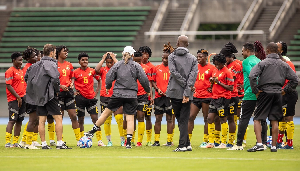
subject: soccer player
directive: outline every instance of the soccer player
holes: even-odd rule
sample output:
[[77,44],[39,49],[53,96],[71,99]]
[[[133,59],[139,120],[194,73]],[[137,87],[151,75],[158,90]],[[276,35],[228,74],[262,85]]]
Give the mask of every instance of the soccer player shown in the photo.
[[84,134],[88,137],[93,137],[94,133],[99,130],[100,126],[104,123],[107,118],[121,106],[123,106],[123,112],[126,116],[127,126],[127,139],[126,148],[131,148],[131,139],[133,134],[134,128],[134,115],[136,111],[138,105],[137,98],[137,93],[138,89],[137,80],[139,81],[149,96],[150,94],[150,90],[149,81],[144,71],[140,65],[136,63],[132,60],[135,50],[130,46],[125,46],[123,53],[123,59],[112,66],[107,74],[106,81],[105,79],[106,85],[106,94],[112,86],[113,81],[115,81],[113,90],[113,94],[110,99],[107,106],[100,116],[92,129]]
[[45,56],[38,62],[32,65],[27,71],[25,78],[27,82],[26,99],[26,103],[33,105],[37,105],[37,113],[39,117],[39,132],[42,143],[42,149],[52,149],[47,144],[45,140],[45,122],[48,115],[52,115],[56,123],[56,127],[57,143],[56,149],[70,149],[62,140],[62,134],[63,130],[62,121],[62,115],[60,111],[60,106],[57,98],[57,94],[59,91],[59,84],[60,86],[59,77],[59,73],[57,69],[57,64],[55,58],[56,50],[55,46],[50,44],[46,44],[43,51]]
[[167,141],[166,146],[172,146],[173,126],[174,128],[173,118],[174,116],[172,110],[172,106],[170,100],[170,98],[166,97],[166,92],[169,79],[170,75],[170,73],[168,65],[168,57],[174,50],[174,48],[170,45],[170,41],[168,44],[164,44],[164,47],[162,57],[162,64],[155,66],[152,75],[153,79],[152,84],[155,90],[155,94],[154,105],[155,112],[154,112],[156,119],[154,128],[155,132],[155,141],[153,145],[151,146],[160,146],[159,140],[160,140],[161,123],[163,114],[166,113],[167,127]]
[[209,106],[210,100],[211,102],[212,92],[211,85],[209,79],[212,75],[213,71],[216,69],[215,66],[207,62],[208,51],[204,49],[201,49],[197,51],[198,68],[198,72],[195,84],[195,91],[193,100],[191,104],[191,108],[189,120],[188,125],[189,137],[190,141],[191,141],[193,129],[194,129],[194,120],[202,107],[202,111],[205,125],[204,126],[204,134],[203,141],[200,145],[201,148],[206,148],[206,147],[208,140],[208,136],[207,119]]
[[[81,133],[82,132],[84,132],[84,124],[85,108],[89,114],[94,124],[97,121],[98,117],[97,99],[96,98],[100,88],[100,76],[96,74],[95,70],[89,67],[88,68],[88,63],[89,55],[83,52],[78,55],[78,60],[81,68],[77,68],[72,74],[72,82],[74,83],[76,91],[75,94],[75,99],[76,103],[77,113]],[[98,81],[98,85],[95,93],[94,88],[94,78]],[[97,132],[100,136],[101,138],[101,131]],[[100,137],[100,140],[99,140],[97,134],[97,140],[102,142]]]
[[[233,147],[233,143],[235,139],[236,132],[236,128],[235,119],[237,115],[237,109],[239,101],[237,85],[240,75],[242,71],[242,68],[239,63],[236,62],[233,57],[233,53],[237,53],[238,52],[235,46],[230,42],[225,45],[225,48],[222,49],[220,53],[221,53],[225,56],[226,60],[226,67],[231,71],[234,81],[233,91],[231,93],[231,100],[229,106],[229,110],[227,118],[228,120],[228,126],[224,124],[222,126],[222,142],[218,148],[228,148]],[[224,134],[226,128],[227,130],[229,125],[229,139],[227,145],[225,144],[227,139],[227,134],[223,136],[223,132]]]
[[[138,105],[137,110],[138,130],[138,140],[136,146],[142,146],[142,142],[145,129],[145,125],[144,120],[146,120],[146,124],[149,119],[151,124],[151,111],[148,111],[149,99],[147,92],[145,90],[138,80],[138,90],[137,95]],[[149,82],[152,80],[150,68],[142,63],[142,53],[140,52],[135,52],[134,55],[133,60],[139,64],[140,64],[147,76],[149,80]],[[147,133],[147,146],[151,146],[151,136],[149,142],[148,135]],[[150,99],[152,99],[152,95],[150,95]],[[150,85],[149,84],[151,90],[151,83]]]
[[[283,116],[284,116],[283,120],[279,122],[279,132],[277,142],[277,148],[286,149],[293,149],[294,124],[293,119],[293,118],[295,114],[295,106],[298,99],[298,94],[295,88],[291,91],[283,93],[282,106],[283,112]],[[287,51],[287,44],[284,42],[278,42],[277,45],[279,54],[282,55],[283,61],[284,61],[292,68],[294,72],[296,72],[295,67],[288,57],[286,57]],[[282,146],[284,132],[286,129],[287,137],[287,144],[284,146]],[[286,80],[285,84],[284,84],[283,89],[283,91],[288,82],[288,80]]]
[[[222,136],[227,134],[228,125],[227,122],[227,118],[229,110],[229,106],[231,97],[231,91],[233,91],[234,80],[231,71],[225,66],[226,62],[226,57],[222,54],[218,54],[213,57],[213,62],[217,70],[214,70],[210,79],[210,81],[213,87],[212,88],[212,99],[209,106],[209,112],[207,120],[208,124],[208,136],[209,142],[206,147],[207,148],[214,148],[214,127],[213,123],[216,116],[220,118]],[[224,139],[222,139],[222,143],[224,143]]]
[[256,94],[258,100],[257,107],[254,113],[254,128],[257,140],[257,144],[250,149],[246,150],[249,152],[263,151],[264,148],[262,144],[261,133],[261,125],[260,121],[264,120],[268,117],[271,122],[272,126],[272,143],[271,152],[277,152],[276,146],[278,133],[278,122],[282,119],[283,115],[282,108],[282,88],[284,84],[286,79],[290,80],[283,90],[283,95],[285,92],[289,92],[296,88],[298,82],[298,78],[296,74],[287,63],[283,62],[278,55],[278,46],[274,43],[269,43],[266,50],[267,54],[267,58],[260,62],[252,68],[249,76],[250,84],[253,93]]
[[66,60],[68,53],[68,49],[66,46],[62,45],[56,48],[56,54],[58,66],[58,70],[60,74],[60,91],[58,95],[58,99],[61,106],[62,115],[63,113],[64,115],[64,110],[68,110],[67,111],[72,123],[72,127],[75,135],[75,138],[77,142],[77,144],[81,137],[80,131],[79,124],[77,120],[76,109],[74,94],[73,89],[73,84],[71,80],[73,71],[73,67],[71,63],[67,61]]
[[[148,66],[152,77],[152,74],[155,66],[149,61],[149,59],[152,55],[152,52],[150,47],[146,46],[143,46],[139,48],[139,51],[142,52],[142,63]],[[151,116],[150,115],[146,115],[145,117],[146,123],[146,129],[147,141],[147,146],[151,146],[152,128]],[[149,101],[148,105],[147,114],[151,114],[152,112],[152,105],[154,102],[152,98],[151,100],[149,96]],[[153,96],[152,89],[150,86],[151,89],[151,97]],[[149,85],[151,86],[153,85]],[[150,103],[151,101],[151,105]]]
[[[23,58],[22,59],[22,54],[18,52],[14,52],[11,56],[13,66],[8,69],[5,73],[6,87],[6,91],[8,104],[9,114],[9,121],[6,128],[6,134],[5,139],[6,137],[5,147],[9,148],[10,147],[21,147],[18,143],[18,139],[20,135],[22,124],[22,122],[26,113],[26,108],[24,98],[25,93],[26,95],[26,89],[23,71],[21,69]],[[11,140],[13,127],[14,127],[14,131],[13,144],[11,144]]]
[[[37,106],[26,103],[26,113],[29,114],[29,120],[24,129],[24,133],[26,143],[21,142],[25,149],[39,149],[35,146],[40,146],[40,144],[36,141],[37,139],[38,133],[38,117],[36,113]],[[25,75],[27,70],[32,64],[36,63],[37,59],[37,55],[36,52],[37,52],[34,48],[28,47],[23,53],[23,60],[24,58],[27,62],[23,69],[24,77]],[[26,86],[27,86],[26,82],[25,85]]]
[[[103,55],[102,59],[94,70],[100,75],[102,81],[101,86],[100,95],[100,99],[101,113],[104,111],[107,106],[109,100],[113,93],[113,86],[111,87],[107,95],[105,85],[106,75],[107,73],[110,69],[118,60],[116,59],[116,55],[111,52],[108,52]],[[125,142],[125,139],[123,133],[123,117],[122,112],[123,114],[123,109],[121,106],[119,109],[114,112],[114,114],[118,127],[121,140],[121,146],[124,146]],[[113,145],[111,139],[111,124],[112,116],[109,116],[106,120],[104,124],[104,128],[107,140],[108,140],[107,146],[111,146]],[[102,141],[98,141],[98,146],[100,146],[104,145]],[[102,67],[102,66],[104,62],[106,63],[106,67]],[[96,131],[96,135],[99,139],[99,133],[98,136]]]

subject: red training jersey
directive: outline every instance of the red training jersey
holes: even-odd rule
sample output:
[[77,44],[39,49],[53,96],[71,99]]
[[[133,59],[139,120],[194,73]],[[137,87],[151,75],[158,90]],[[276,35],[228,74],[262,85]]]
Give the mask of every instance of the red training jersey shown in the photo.
[[242,68],[238,62],[235,61],[231,62],[231,63],[227,65],[227,67],[231,72],[233,77],[235,77],[234,84],[234,88],[232,92],[231,93],[231,97],[238,97],[238,92],[237,85],[240,78],[239,78],[242,71]]
[[[233,77],[231,72],[228,68],[224,66],[221,70],[216,69],[215,71],[214,69],[212,76],[217,78],[219,79],[217,80],[226,85],[234,85],[234,82]],[[212,98],[215,99],[217,99],[223,97],[227,99],[230,99],[231,97],[231,91],[227,90],[220,85],[215,83],[216,84],[213,84],[212,92],[213,94]]]
[[151,80],[153,80],[152,75],[154,71],[155,66],[149,61],[147,61],[149,62],[143,65],[147,65],[149,68],[151,74],[150,78],[151,76]]
[[[141,64],[141,66],[145,72],[150,82],[151,79],[152,80],[150,68],[146,65],[145,64]],[[138,89],[137,96],[138,96],[142,95],[147,94],[147,93],[142,86],[138,80],[137,79]]]
[[[292,68],[295,73],[296,73],[295,67],[293,63],[290,61],[286,61],[287,64]],[[283,88],[286,86],[289,81],[290,80],[286,80],[284,84]]]
[[[164,93],[166,93],[167,88],[170,75],[169,67],[162,64],[155,66],[153,70],[152,77],[154,82],[156,82],[157,87]],[[155,98],[158,98],[163,96],[159,95],[157,91],[155,91]]]
[[113,93],[113,89],[115,81],[113,81],[112,86],[109,91],[107,95],[106,92],[106,82],[105,84],[106,79],[106,75],[110,68],[109,69],[106,65],[105,67],[101,67],[100,70],[100,74],[99,74],[101,78],[101,85],[100,96],[105,97],[111,97]]
[[215,66],[209,63],[206,64],[208,65],[202,66],[199,63],[198,66],[198,72],[195,84],[195,90],[194,97],[197,98],[210,98],[212,97],[212,93],[209,92],[208,89],[209,88],[211,87],[211,82],[210,84],[209,78],[212,77],[212,74],[214,70],[216,70]]
[[100,76],[95,73],[95,70],[89,67],[85,70],[81,70],[83,69],[77,68],[73,73],[73,79],[75,79],[74,83],[76,91],[80,92],[80,94],[84,97],[88,99],[92,99],[94,98],[96,94],[94,90],[94,78],[97,80],[101,79],[100,78]]
[[[73,71],[73,67],[71,63],[67,61],[62,62],[64,63],[57,62],[58,66],[58,70],[60,74],[59,78],[60,80],[60,84],[69,87],[71,83],[71,80]],[[60,91],[63,91],[61,88]]]
[[235,60],[239,65],[240,63],[241,69],[240,75],[239,73],[238,76],[237,80],[238,78],[237,82],[238,80],[237,85],[237,86],[241,86],[243,88],[237,91],[239,91],[238,97],[244,97],[244,90],[243,86],[244,80],[243,70],[242,61],[241,61],[237,59]]
[[[14,67],[10,67],[5,73],[5,74],[6,85],[11,85],[12,87],[20,97],[23,97],[26,93],[26,89],[24,77],[24,73],[23,73],[22,69],[17,69]],[[17,100],[17,99],[6,87],[7,100],[8,102],[12,101]]]

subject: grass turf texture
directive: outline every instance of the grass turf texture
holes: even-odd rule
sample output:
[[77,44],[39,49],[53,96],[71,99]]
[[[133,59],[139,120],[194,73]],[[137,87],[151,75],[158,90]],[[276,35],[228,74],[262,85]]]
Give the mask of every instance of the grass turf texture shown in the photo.
[[[146,133],[144,136],[143,146],[130,149],[126,149],[120,146],[120,140],[117,125],[112,125],[112,137],[113,147],[98,147],[96,137],[93,138],[93,146],[88,149],[82,149],[77,147],[73,131],[70,125],[64,125],[64,140],[74,149],[66,150],[58,150],[54,149],[48,150],[29,150],[14,148],[5,148],[5,131],[6,125],[0,125],[0,156],[0,170],[16,170],[20,171],[33,170],[69,170],[73,171],[78,170],[132,170],[141,170],[145,171],[162,170],[230,170],[274,170],[299,170],[300,156],[300,137],[299,133],[300,127],[295,125],[294,150],[280,150],[276,153],[271,153],[269,149],[262,152],[248,153],[246,149],[251,148],[255,143],[255,136],[253,130],[253,125],[249,126],[247,142],[247,145],[244,151],[228,151],[225,149],[201,149],[199,146],[203,139],[203,125],[196,125],[193,133],[192,142],[193,152],[172,152],[178,144],[178,139],[179,135],[178,128],[175,129],[174,142],[175,146],[171,147],[146,147]],[[162,146],[166,141],[166,125],[162,125],[160,142]],[[102,137],[104,144],[108,143],[102,126]],[[86,130],[90,129],[93,125],[85,125]],[[154,141],[154,130],[153,130],[152,142]],[[48,144],[49,144],[47,131],[46,136]],[[40,143],[40,138],[37,139]]]

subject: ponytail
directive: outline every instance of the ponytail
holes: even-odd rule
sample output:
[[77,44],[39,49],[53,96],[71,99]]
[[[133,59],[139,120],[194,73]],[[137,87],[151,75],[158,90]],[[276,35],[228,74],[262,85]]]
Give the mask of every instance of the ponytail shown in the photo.
[[129,55],[131,54],[127,52],[125,53],[123,53],[123,58],[125,62],[123,63],[127,64],[129,59],[133,56]]

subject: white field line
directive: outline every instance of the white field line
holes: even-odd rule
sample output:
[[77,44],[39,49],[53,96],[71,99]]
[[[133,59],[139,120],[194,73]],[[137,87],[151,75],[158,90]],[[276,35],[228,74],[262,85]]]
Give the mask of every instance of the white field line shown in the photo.
[[139,158],[148,159],[177,159],[196,160],[214,160],[218,159],[223,160],[234,160],[253,161],[261,161],[265,160],[274,161],[300,161],[300,159],[282,159],[258,158],[218,158],[200,157],[160,157],[142,156],[0,156],[0,158],[81,158],[85,159],[89,158],[91,159],[104,158],[109,158],[114,159],[118,158],[127,159],[135,159]]

